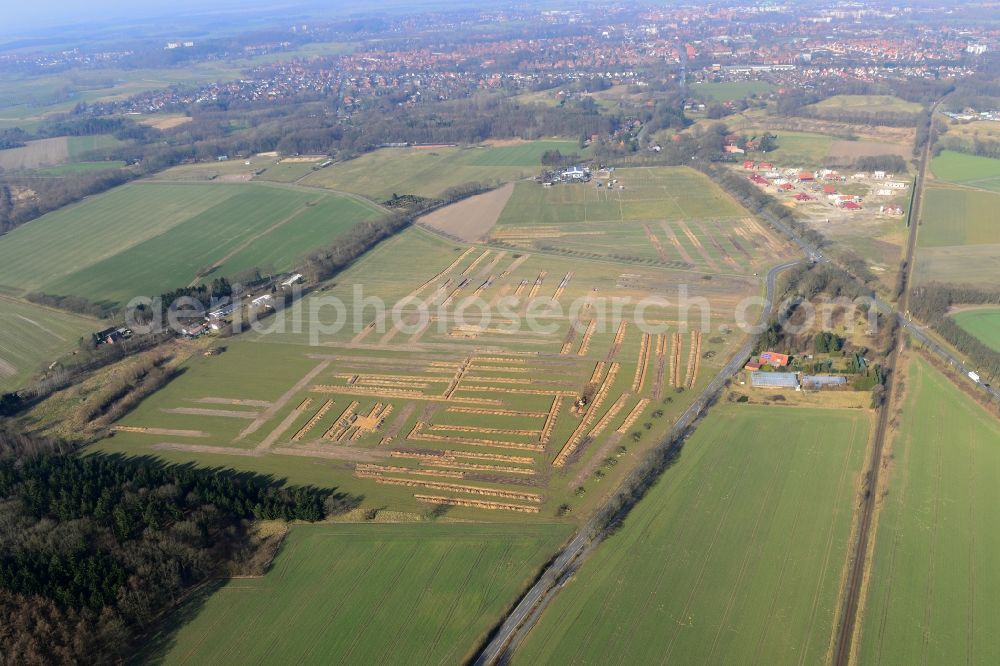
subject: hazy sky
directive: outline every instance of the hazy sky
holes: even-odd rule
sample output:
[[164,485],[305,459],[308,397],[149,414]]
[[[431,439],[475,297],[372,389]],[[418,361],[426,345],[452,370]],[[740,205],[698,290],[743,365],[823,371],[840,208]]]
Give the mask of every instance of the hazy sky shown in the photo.
[[141,19],[181,13],[191,14],[238,8],[256,8],[287,4],[280,2],[269,2],[265,0],[213,0],[209,3],[202,0],[39,0],[29,3],[19,0],[0,0],[0,35],[7,37],[28,32],[43,33],[45,28],[98,23],[106,25],[126,19]]

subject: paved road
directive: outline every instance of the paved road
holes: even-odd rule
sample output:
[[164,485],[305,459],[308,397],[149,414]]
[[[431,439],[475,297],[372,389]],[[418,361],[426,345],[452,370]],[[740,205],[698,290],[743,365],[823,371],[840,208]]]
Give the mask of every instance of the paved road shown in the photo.
[[[474,662],[475,666],[488,666],[505,663],[513,652],[537,621],[545,607],[557,593],[563,584],[582,563],[608,531],[604,525],[589,524],[580,529],[547,567],[536,582],[509,613],[496,634],[480,653]],[[722,389],[726,381],[740,369],[749,357],[754,342],[752,338],[747,340],[679,418],[664,441],[663,446],[673,447],[706,407]],[[766,303],[757,325],[765,324],[773,306],[777,276],[800,261],[793,261],[772,268],[766,275]],[[629,506],[612,522],[617,523],[631,507]]]

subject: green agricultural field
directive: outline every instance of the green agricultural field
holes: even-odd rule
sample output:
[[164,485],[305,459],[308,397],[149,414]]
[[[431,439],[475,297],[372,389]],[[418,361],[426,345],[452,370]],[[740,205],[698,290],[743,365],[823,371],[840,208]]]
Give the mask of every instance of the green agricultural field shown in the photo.
[[893,96],[883,95],[836,95],[815,103],[812,107],[819,110],[846,109],[862,111],[867,113],[888,112],[917,113],[923,108],[919,103],[909,102]]
[[71,162],[52,167],[40,169],[34,171],[34,175],[61,176],[89,171],[97,171],[122,168],[126,166],[125,162],[119,161],[110,160],[106,161],[95,161]]
[[935,178],[953,183],[1000,192],[1000,160],[983,157],[945,150],[931,161],[931,168]]
[[67,137],[67,143],[69,156],[70,160],[75,161],[85,156],[92,151],[96,151],[112,149],[122,145],[123,142],[111,135],[106,134],[102,135],[74,136]]
[[389,199],[393,194],[412,194],[431,198],[439,196],[448,188],[474,181],[490,183],[513,180],[536,175],[542,170],[541,157],[546,150],[559,150],[565,154],[582,153],[576,141],[545,140],[505,145],[466,147],[443,146],[412,148],[384,148],[344,162],[340,162],[306,177],[301,183],[361,194],[377,201]]
[[1000,576],[992,563],[1000,547],[1000,521],[993,509],[1000,501],[1000,487],[994,482],[1000,472],[1000,427],[994,417],[976,405],[926,362],[916,357],[909,365],[903,418],[893,444],[885,501],[878,522],[870,587],[862,611],[857,663],[871,664],[962,663],[990,664],[1000,662],[1000,639],[994,629],[1000,597]]
[[742,81],[738,82],[714,82],[691,84],[690,89],[691,94],[704,96],[718,102],[742,99],[756,95],[763,95],[774,90],[774,86],[770,83],[765,81]]
[[751,271],[762,262],[770,261],[782,250],[770,246],[772,237],[749,220],[749,214],[701,173],[682,167],[662,168],[617,169],[612,175],[600,174],[590,183],[567,183],[544,187],[534,182],[519,182],[491,234],[492,240],[520,248],[556,251],[572,256],[606,257],[637,263],[653,263],[680,268],[700,268],[716,271]]
[[1000,270],[1000,222],[994,213],[1000,206],[1000,193],[954,186],[932,186],[925,190],[921,226],[918,233],[918,247],[914,269],[917,282],[925,283],[934,281],[994,286]]
[[750,153],[749,157],[773,162],[782,167],[814,168],[820,166],[830,151],[834,139],[829,135],[806,132],[800,132],[781,130],[766,130],[759,128],[748,128],[740,132],[750,137],[762,134],[766,131],[777,135],[777,148],[765,154],[757,153]]
[[515,663],[719,663],[822,663],[828,659],[838,603],[840,581],[846,557],[868,436],[869,415],[845,410],[722,405],[714,408],[683,448],[678,462],[666,472],[627,518],[622,527],[604,543],[557,596],[514,657]]
[[77,348],[79,338],[87,336],[103,326],[96,320],[6,297],[0,295],[0,393],[22,387],[32,375],[64,354]]
[[455,664],[468,660],[502,612],[509,607],[570,531],[565,525],[511,526],[427,523],[423,524],[338,524],[293,526],[271,570],[261,578],[232,580],[205,599],[196,599],[177,615],[192,618],[156,640],[143,658],[165,664],[212,663],[222,665],[281,661],[287,663],[390,663]]
[[29,141],[22,147],[0,150],[0,168],[11,171],[17,171],[59,166],[68,163],[80,162],[92,151],[111,148],[122,143],[110,135],[95,135],[93,136],[63,136]]
[[81,296],[95,302],[121,303],[136,295],[154,295],[191,282],[199,272],[215,265],[214,275],[227,275],[255,266],[280,270],[293,269],[295,259],[310,248],[330,243],[348,228],[377,214],[375,208],[357,201],[320,192],[251,184],[178,184],[145,183],[128,185],[44,216],[0,238],[0,285],[12,290]]
[[1000,309],[992,308],[976,308],[956,312],[953,317],[957,324],[984,343],[1000,353]]
[[977,190],[942,187],[930,187],[925,193],[921,227],[918,238],[921,247],[992,244],[1000,244],[1000,219],[995,215],[1000,208],[1000,194]]

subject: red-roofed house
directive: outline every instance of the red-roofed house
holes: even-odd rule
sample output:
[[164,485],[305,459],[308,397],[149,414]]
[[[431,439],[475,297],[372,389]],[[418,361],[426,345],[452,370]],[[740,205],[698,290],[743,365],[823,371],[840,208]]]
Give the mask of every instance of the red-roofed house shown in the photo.
[[804,171],[799,173],[798,178],[799,181],[813,181],[815,177],[813,173]]
[[755,165],[755,163],[751,160],[747,160],[743,162],[743,168],[749,170],[750,170],[754,169]]
[[824,194],[830,195],[836,193],[836,189],[834,186],[830,185],[824,185],[823,190]]
[[785,182],[778,186],[779,188],[780,189],[784,191],[788,191],[793,189],[793,185],[791,183]]
[[759,359],[762,364],[766,364],[777,367],[787,366],[789,361],[789,355],[768,351],[764,351],[759,355]]
[[758,185],[766,186],[770,184],[768,180],[760,175],[755,174],[749,177],[749,179],[752,182]]
[[848,210],[859,210],[863,207],[853,201],[847,201],[842,204],[842,208]]
[[798,201],[809,201],[813,199],[812,197],[807,194],[803,193],[797,193],[794,198]]
[[773,163],[767,162],[760,162],[758,166],[759,169],[764,170],[772,170],[774,167]]

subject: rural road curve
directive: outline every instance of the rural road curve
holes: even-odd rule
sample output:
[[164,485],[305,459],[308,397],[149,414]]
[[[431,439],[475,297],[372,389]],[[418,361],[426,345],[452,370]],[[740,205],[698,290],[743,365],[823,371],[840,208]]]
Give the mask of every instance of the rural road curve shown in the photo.
[[[475,666],[489,666],[506,663],[513,652],[535,624],[545,607],[558,592],[564,582],[574,573],[607,533],[607,527],[588,523],[578,531],[549,564],[535,583],[507,615],[499,629],[474,660]],[[722,388],[727,380],[743,365],[750,354],[755,340],[751,336],[741,347],[678,419],[663,442],[672,447]],[[777,275],[801,262],[793,261],[771,268],[766,277],[766,302],[757,324],[764,325],[773,307]],[[625,515],[621,513],[611,524],[619,522]]]

